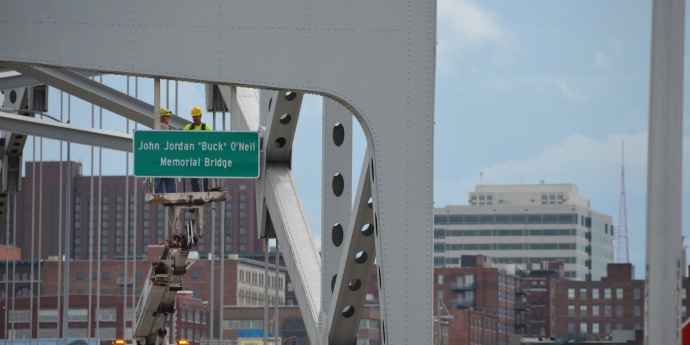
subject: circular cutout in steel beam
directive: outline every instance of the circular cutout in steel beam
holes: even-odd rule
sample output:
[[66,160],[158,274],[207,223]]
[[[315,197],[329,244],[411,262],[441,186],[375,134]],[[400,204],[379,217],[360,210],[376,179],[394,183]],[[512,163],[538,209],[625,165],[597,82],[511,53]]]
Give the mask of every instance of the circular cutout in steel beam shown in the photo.
[[17,99],[17,94],[15,90],[11,90],[9,96],[10,103],[15,103]]
[[362,284],[360,279],[354,278],[349,282],[348,287],[351,291],[355,291],[359,289],[361,286]]
[[363,235],[367,237],[373,234],[374,230],[374,228],[372,224],[370,223],[366,223],[361,229],[362,236]]
[[336,223],[333,227],[332,229],[332,233],[331,235],[333,244],[337,247],[339,247],[342,243],[344,236],[344,231],[342,226],[340,223]]
[[359,264],[366,262],[368,256],[366,252],[362,251],[359,251],[355,256],[355,262]]
[[290,91],[285,93],[285,98],[287,101],[291,101],[295,99],[297,94],[294,92]]
[[345,137],[345,131],[344,126],[340,123],[339,122],[334,125],[333,130],[333,140],[335,145],[339,147],[343,144]]
[[275,147],[280,148],[282,148],[286,143],[286,139],[282,137],[278,137],[280,138],[276,139],[274,143]]
[[343,193],[344,189],[344,179],[342,175],[343,174],[337,173],[333,176],[332,183],[332,188],[333,192],[336,196],[340,196]]
[[331,292],[334,292],[334,288],[337,280],[337,274],[333,275],[331,283]]
[[291,119],[291,115],[287,113],[281,115],[279,120],[281,124],[285,125],[289,123],[290,123]]
[[342,314],[345,318],[348,318],[354,315],[355,311],[355,309],[352,305],[348,305],[343,309]]

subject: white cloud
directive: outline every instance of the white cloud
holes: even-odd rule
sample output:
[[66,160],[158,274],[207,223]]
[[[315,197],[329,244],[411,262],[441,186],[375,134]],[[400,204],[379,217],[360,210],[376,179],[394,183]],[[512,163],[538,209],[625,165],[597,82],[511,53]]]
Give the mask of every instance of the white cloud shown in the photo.
[[508,38],[509,34],[506,30],[502,28],[497,19],[490,13],[484,10],[478,5],[471,0],[439,0],[438,5],[439,17],[438,15],[439,25],[442,27],[451,29],[454,42],[459,45],[476,44],[481,44],[489,42],[499,42]]
[[511,40],[512,34],[502,26],[495,16],[482,8],[472,0],[438,0],[438,35],[437,60],[439,69],[445,69],[452,65],[451,61],[454,54],[462,48],[471,47],[479,47],[488,44],[503,44]]
[[578,102],[586,100],[587,96],[577,91],[577,90],[571,85],[580,81],[570,78],[566,78],[555,76],[533,76],[535,77],[512,78],[493,79],[483,84],[489,88],[512,89],[554,90],[560,93],[565,99]]
[[449,204],[466,204],[464,199],[479,181],[479,172],[483,172],[482,184],[505,184],[538,183],[543,180],[548,183],[572,183],[588,189],[607,188],[613,185],[615,194],[618,190],[621,161],[621,142],[625,139],[626,158],[626,169],[637,170],[646,169],[647,136],[645,131],[636,134],[611,135],[604,141],[598,141],[582,134],[575,134],[565,138],[562,143],[545,147],[538,156],[522,160],[513,160],[502,162],[489,166],[475,167],[466,174],[452,181],[435,180],[435,199],[439,206]]
[[602,68],[606,68],[610,66],[611,62],[610,58],[609,58],[600,52],[595,53],[595,63],[597,67]]

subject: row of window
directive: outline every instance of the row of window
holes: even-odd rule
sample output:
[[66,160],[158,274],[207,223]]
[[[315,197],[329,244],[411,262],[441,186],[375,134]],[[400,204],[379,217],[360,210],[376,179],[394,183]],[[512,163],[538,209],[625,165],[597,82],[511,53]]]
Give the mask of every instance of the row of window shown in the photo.
[[504,236],[570,236],[581,235],[581,237],[585,237],[585,232],[574,229],[506,229],[467,230],[448,230],[440,228],[434,229],[434,238],[438,239],[448,237],[478,237],[483,236],[487,237]]
[[208,313],[204,311],[187,309],[181,309],[179,312],[181,321],[185,321],[190,323],[203,324],[207,324],[207,317]]
[[[254,272],[241,269],[240,268],[238,281],[241,282],[257,285],[264,286],[264,280],[265,276],[263,272]],[[276,281],[275,272],[271,272],[269,275],[269,287],[276,287]],[[284,287],[284,281],[282,277],[278,277],[278,287],[283,290]]]
[[[584,334],[599,334],[603,332],[600,328],[600,323],[596,322],[589,324],[587,322],[583,322],[579,324],[579,328],[578,332]],[[610,334],[612,331],[612,323],[603,323],[604,327],[603,334]],[[572,333],[576,332],[575,323],[568,323],[568,332]],[[620,322],[615,324],[616,330],[623,330],[623,323]],[[636,329],[641,329],[641,323],[634,323],[633,328]]]
[[[603,305],[603,313],[600,313],[600,305],[591,305],[591,315],[589,314],[587,305],[579,305],[579,312],[578,316],[605,316],[609,317],[612,316],[612,305]],[[615,317],[622,317],[624,313],[624,305],[615,305]],[[567,305],[567,316],[576,316],[576,305]],[[633,305],[633,316],[637,317],[641,316],[641,305]]]
[[[579,299],[584,300],[591,299],[600,299],[600,288],[591,288],[591,298],[588,293],[589,288],[579,288]],[[615,292],[615,299],[624,299],[624,288],[617,288],[614,290],[610,288],[603,288],[603,299],[612,299],[612,292]],[[567,298],[571,300],[577,298],[575,297],[576,289],[574,288],[568,288],[567,293]],[[641,288],[633,288],[633,298],[637,300],[641,298]]]
[[[24,322],[30,322],[32,314],[30,310],[9,310],[9,322],[13,322],[17,323]],[[39,310],[38,319],[39,322],[58,322],[61,316],[57,309],[44,309]],[[88,321],[88,309],[69,309],[67,317],[68,321],[77,322]],[[117,316],[116,309],[112,308],[98,309],[98,321],[115,321]],[[125,317],[126,321],[133,321],[133,309],[128,308],[125,312]]]
[[[518,258],[509,257],[507,258],[498,258],[493,258],[492,261],[497,264],[510,263],[522,264],[531,263],[539,263],[548,262],[563,261],[567,264],[573,264],[577,263],[584,266],[584,259],[580,260],[574,257],[540,257]],[[434,264],[436,267],[451,266],[456,266],[460,265],[460,257],[452,257],[434,256]]]
[[[94,329],[95,335],[96,338],[109,339],[117,339],[116,328],[114,327],[100,327]],[[31,329],[7,329],[9,339],[31,339]],[[56,339],[60,337],[57,328],[42,328],[44,327],[38,329],[38,339]],[[70,327],[67,331],[67,338],[87,338],[89,337],[87,328],[76,328]]]
[[434,220],[434,224],[448,224],[452,225],[457,224],[577,224],[578,214],[494,214],[489,215],[435,215]]
[[576,250],[585,251],[585,245],[574,243],[483,243],[473,244],[469,243],[459,244],[449,244],[441,242],[442,243],[434,243],[434,252],[442,252],[454,250],[454,251],[463,250]]

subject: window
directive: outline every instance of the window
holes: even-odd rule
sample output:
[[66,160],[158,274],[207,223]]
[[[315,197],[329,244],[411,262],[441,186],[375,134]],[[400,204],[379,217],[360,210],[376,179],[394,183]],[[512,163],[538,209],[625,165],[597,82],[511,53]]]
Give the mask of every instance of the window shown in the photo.
[[612,314],[611,310],[612,310],[610,305],[605,305],[604,308],[604,316],[612,316]]
[[107,272],[102,272],[101,275],[102,279],[105,280],[109,279],[110,274],[109,273],[111,272],[109,272],[105,271]]
[[574,316],[575,314],[575,306],[573,305],[568,305],[568,314],[566,315],[570,316]]
[[641,297],[641,289],[639,288],[635,288],[633,291],[633,295],[634,299],[639,300]]
[[575,297],[575,289],[573,288],[568,288],[568,297],[566,298],[570,299],[574,299]]
[[634,316],[638,317],[641,316],[641,309],[639,305],[635,305],[634,308]]
[[605,332],[606,334],[610,334],[612,330],[611,325],[611,323],[606,323],[604,324]]
[[56,309],[52,309],[54,310],[39,310],[39,314],[38,319],[39,322],[57,322],[58,320],[58,313]]
[[592,308],[592,316],[599,316],[599,306],[597,305],[593,305]]
[[574,323],[568,323],[568,333],[574,333],[575,331],[575,327]]
[[440,273],[437,277],[437,284],[443,284],[443,275],[441,274]]
[[580,305],[580,316],[587,316],[587,305]]
[[584,323],[580,323],[580,333],[584,333],[583,334],[587,333],[587,323],[583,322]]
[[87,321],[87,318],[88,314],[87,309],[69,309],[68,312],[68,321],[78,321],[82,322]]
[[38,337],[41,338],[58,338],[58,332],[57,328],[49,329],[40,328],[39,330],[38,328]]
[[26,310],[10,310],[9,313],[9,318],[10,322],[30,322],[31,318],[31,314],[29,310],[28,309]]
[[585,288],[580,288],[579,295],[580,293],[580,299],[583,300],[587,299],[587,289]]
[[617,288],[616,291],[616,299],[623,299],[623,288]]
[[98,312],[98,321],[116,321],[117,319],[117,310],[114,308],[110,308],[106,309],[99,309]]
[[592,333],[598,334],[599,332],[599,323],[592,323]]
[[605,288],[604,291],[604,298],[607,299],[611,299],[611,289],[609,288]]
[[79,280],[84,280],[85,276],[84,272],[77,272],[76,275],[76,279]]
[[599,299],[599,289],[597,288],[593,288],[592,291],[592,299]]
[[621,305],[617,305],[616,308],[616,316],[623,316],[623,306]]

